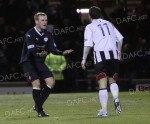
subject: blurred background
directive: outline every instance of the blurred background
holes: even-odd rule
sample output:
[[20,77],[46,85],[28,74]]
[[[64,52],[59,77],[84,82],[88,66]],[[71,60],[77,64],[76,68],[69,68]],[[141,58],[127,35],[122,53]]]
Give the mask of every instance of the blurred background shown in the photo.
[[[48,22],[49,28],[53,34],[57,47],[61,50],[70,49],[74,49],[74,52],[64,58],[49,55],[46,62],[47,66],[51,69],[56,77],[56,86],[53,92],[83,92],[96,91],[97,87],[93,65],[93,60],[92,49],[88,59],[86,66],[87,66],[87,70],[85,71],[82,70],[80,64],[82,57],[83,46],[84,42],[83,37],[85,26],[90,23],[88,17],[88,9],[92,6],[97,6],[101,8],[103,13],[103,18],[112,22],[116,27],[120,31],[124,37],[124,41],[122,51],[122,59],[123,59],[120,63],[120,67],[119,78],[118,83],[121,91],[126,91],[130,89],[140,88],[142,87],[136,87],[140,84],[146,88],[150,90],[150,70],[150,4],[150,0],[0,0],[0,83],[1,93],[17,93],[16,89],[19,87],[25,89],[18,92],[19,93],[27,93],[31,92],[25,88],[29,88],[26,82],[26,78],[27,74],[23,74],[22,70],[19,64],[23,43],[23,36],[28,30],[34,26],[33,16],[36,12],[40,11],[45,12],[48,16]],[[61,69],[57,68],[61,67]]]

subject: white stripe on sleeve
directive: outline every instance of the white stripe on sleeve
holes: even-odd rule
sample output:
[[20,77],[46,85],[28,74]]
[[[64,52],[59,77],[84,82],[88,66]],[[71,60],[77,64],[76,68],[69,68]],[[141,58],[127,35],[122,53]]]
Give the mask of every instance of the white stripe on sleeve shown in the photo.
[[36,46],[32,45],[28,45],[27,48],[30,49],[34,48]]

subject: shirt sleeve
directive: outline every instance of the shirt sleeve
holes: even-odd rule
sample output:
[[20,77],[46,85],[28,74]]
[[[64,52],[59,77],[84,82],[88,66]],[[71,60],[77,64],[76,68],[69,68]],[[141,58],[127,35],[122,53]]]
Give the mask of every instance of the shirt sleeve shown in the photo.
[[92,33],[91,29],[87,26],[86,26],[84,34],[84,46],[88,46],[92,47],[93,45],[92,37]]
[[27,45],[27,48],[29,52],[32,51],[36,50],[35,49],[35,45],[32,39],[32,36],[30,34],[26,34],[24,39]]
[[31,35],[30,34],[26,34],[24,38],[24,42],[25,41],[27,45],[27,49],[29,53],[30,54],[34,54],[32,55],[37,56],[36,53],[36,49],[35,44],[33,40]]
[[54,41],[54,39],[51,33],[50,35],[50,40],[48,42],[48,52],[56,55],[62,55],[64,53],[62,51],[58,50],[56,45]]

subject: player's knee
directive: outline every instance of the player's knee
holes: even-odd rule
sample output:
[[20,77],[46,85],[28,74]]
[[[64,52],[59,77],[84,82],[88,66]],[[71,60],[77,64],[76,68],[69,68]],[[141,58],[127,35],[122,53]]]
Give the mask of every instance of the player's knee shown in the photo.
[[107,77],[103,78],[102,79],[98,81],[99,87],[99,89],[106,89],[107,87]]
[[99,73],[96,77],[96,79],[97,81],[107,77],[106,73],[103,72]]
[[108,80],[109,84],[116,83],[116,82],[118,79],[118,73],[115,73],[113,76],[108,78]]
[[33,87],[36,88],[40,88],[40,80],[38,79],[36,80],[35,80],[31,82]]
[[109,84],[115,83],[116,81],[114,78],[110,77],[108,79]]
[[113,78],[116,82],[118,79],[118,73],[116,73],[113,75]]
[[54,87],[55,83],[55,82],[54,78],[50,77],[51,78],[47,78],[45,79],[46,85],[47,85],[52,88]]

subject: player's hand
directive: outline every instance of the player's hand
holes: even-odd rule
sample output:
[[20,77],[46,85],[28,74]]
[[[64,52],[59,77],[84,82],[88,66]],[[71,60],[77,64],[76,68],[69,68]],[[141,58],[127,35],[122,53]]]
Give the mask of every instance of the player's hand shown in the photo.
[[87,68],[85,66],[86,60],[82,60],[81,65],[82,69],[85,70]]
[[37,54],[41,57],[44,57],[48,55],[48,52],[47,51],[43,51]]
[[63,51],[63,55],[67,55],[74,51],[73,49],[71,49]]

